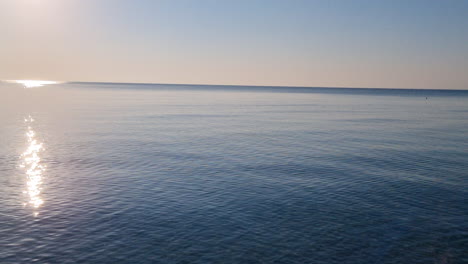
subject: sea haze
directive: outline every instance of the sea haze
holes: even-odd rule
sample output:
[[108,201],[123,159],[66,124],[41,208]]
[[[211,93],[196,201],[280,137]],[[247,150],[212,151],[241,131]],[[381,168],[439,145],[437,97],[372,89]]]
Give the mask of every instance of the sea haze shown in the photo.
[[0,263],[328,263],[468,263],[468,91],[209,86],[66,83],[25,89],[18,84],[0,83]]

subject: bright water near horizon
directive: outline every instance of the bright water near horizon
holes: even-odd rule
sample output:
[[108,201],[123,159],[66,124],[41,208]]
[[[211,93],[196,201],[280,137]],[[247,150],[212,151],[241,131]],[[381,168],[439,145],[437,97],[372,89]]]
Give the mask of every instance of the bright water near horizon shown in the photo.
[[60,84],[26,89],[16,84],[2,83],[0,89],[0,263],[399,263],[468,263],[468,93],[460,91],[377,90],[187,86],[113,84]]

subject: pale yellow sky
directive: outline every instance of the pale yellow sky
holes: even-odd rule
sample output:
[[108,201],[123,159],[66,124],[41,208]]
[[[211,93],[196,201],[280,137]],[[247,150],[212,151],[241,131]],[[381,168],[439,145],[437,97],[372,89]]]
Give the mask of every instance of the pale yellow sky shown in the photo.
[[0,80],[23,79],[82,81],[209,84],[303,86],[468,89],[468,31],[467,4],[452,2],[444,5],[437,1],[415,1],[408,4],[404,1],[392,1],[392,5],[376,1],[331,2],[325,1],[225,1],[193,1],[57,0],[2,0],[0,4]]

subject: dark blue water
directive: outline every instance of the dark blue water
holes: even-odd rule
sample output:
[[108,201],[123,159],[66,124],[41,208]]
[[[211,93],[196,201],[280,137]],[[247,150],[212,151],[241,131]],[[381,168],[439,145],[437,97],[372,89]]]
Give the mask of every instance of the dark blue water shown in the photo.
[[468,263],[468,92],[456,91],[300,88],[187,86],[73,83],[25,89],[15,84],[1,84],[0,112],[0,263]]

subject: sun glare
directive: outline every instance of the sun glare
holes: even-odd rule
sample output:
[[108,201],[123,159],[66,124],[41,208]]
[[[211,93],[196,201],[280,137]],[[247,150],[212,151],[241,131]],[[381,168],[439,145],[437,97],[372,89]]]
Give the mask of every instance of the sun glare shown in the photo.
[[9,81],[7,82],[21,84],[26,88],[31,88],[44,86],[45,85],[56,84],[59,82],[53,81],[35,80],[12,80],[14,81]]

